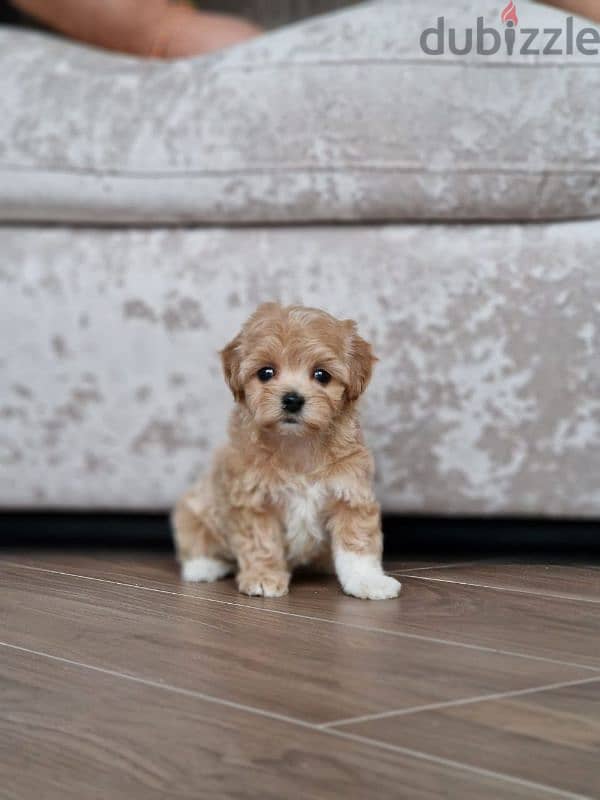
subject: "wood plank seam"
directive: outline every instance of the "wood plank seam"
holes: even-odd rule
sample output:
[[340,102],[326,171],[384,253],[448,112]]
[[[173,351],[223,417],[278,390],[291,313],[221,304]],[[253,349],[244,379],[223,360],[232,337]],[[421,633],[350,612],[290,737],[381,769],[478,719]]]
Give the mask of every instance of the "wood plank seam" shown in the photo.
[[32,649],[0,640],[0,647],[5,647],[17,651],[49,659],[53,661],[94,671],[119,679],[127,680],[153,688],[167,690],[185,696],[203,700],[210,703],[222,705],[241,711],[265,717],[282,722],[286,722],[313,729],[315,725],[300,719],[230,700],[194,690],[169,684],[161,680],[155,680],[138,676],[134,674],[82,662],[42,651]]
[[[487,559],[489,560],[459,562],[435,564],[433,565],[414,568],[408,570],[412,573],[429,570],[438,570],[447,569],[455,567],[461,567],[485,564],[494,564],[494,559]],[[388,570],[386,568],[386,574],[399,575],[407,574],[407,570],[398,569]]]
[[539,693],[592,683],[600,681],[600,676],[576,679],[503,692],[490,693],[477,696],[456,699],[395,710],[389,710],[322,723],[317,727],[322,728],[335,727],[392,717],[421,713],[477,703],[504,699]]
[[295,613],[242,602],[228,601],[196,594],[191,594],[130,583],[21,564],[0,559],[0,567],[4,565],[16,568],[35,571],[112,585],[127,588],[179,597],[257,611],[264,613],[287,616],[308,621],[340,626],[362,631],[427,642],[452,647],[458,647],[470,650],[520,658],[528,660],[571,667],[596,673],[600,672],[600,666],[596,666],[515,651],[497,648],[401,631],[352,623],[310,615]]
[[494,586],[489,584],[428,576],[416,575],[406,572],[398,571],[391,574],[401,577],[424,581],[428,581],[449,584],[453,584],[475,588],[482,588],[494,591],[523,594],[532,596],[547,597],[553,599],[596,604],[600,604],[600,599],[586,597],[579,595],[575,596],[567,594],[524,589],[513,587]]
[[432,761],[437,764],[452,767],[457,767],[461,766],[484,777],[495,778],[507,781],[511,783],[538,791],[542,791],[553,796],[561,797],[565,800],[598,800],[591,796],[574,793],[545,784],[534,782],[504,773],[488,770],[441,757],[436,756],[389,743],[381,740],[366,737],[337,729],[324,729],[328,733],[337,734],[342,737],[359,743],[370,744],[388,750],[423,760]]
[[255,707],[241,704],[211,695],[180,687],[157,680],[148,679],[129,673],[125,673],[70,659],[6,642],[0,640],[0,646],[57,662],[105,674],[119,680],[126,680],[161,690],[180,694],[216,704],[228,706],[239,711],[266,717],[324,734],[355,741],[364,745],[399,753],[411,758],[470,773],[486,778],[501,781],[537,791],[542,791],[565,800],[594,800],[594,798],[566,791],[553,786],[527,780],[507,773],[497,772],[458,761],[437,756],[426,752],[391,744],[380,740],[362,736],[337,729],[323,728],[318,725]]

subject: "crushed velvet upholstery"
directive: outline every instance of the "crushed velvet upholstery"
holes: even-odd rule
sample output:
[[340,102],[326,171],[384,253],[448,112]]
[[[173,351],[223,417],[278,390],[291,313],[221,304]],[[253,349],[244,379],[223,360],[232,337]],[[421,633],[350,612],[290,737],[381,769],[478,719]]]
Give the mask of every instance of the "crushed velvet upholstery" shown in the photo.
[[379,494],[387,510],[541,513],[581,516],[599,514],[600,364],[598,349],[600,302],[600,225],[583,221],[548,225],[416,225],[243,229],[121,230],[6,227],[0,230],[0,251],[2,418],[0,501],[6,505],[160,509],[166,507],[223,440],[225,419],[232,402],[222,377],[217,353],[257,303],[272,298],[318,305],[340,315],[355,317],[380,358],[363,409],[367,438],[376,453]]
[[[40,33],[0,29],[0,505],[13,508],[166,509],[222,438],[230,403],[215,354],[257,302],[272,298],[310,303],[356,319],[381,358],[364,404],[365,431],[376,455],[378,492],[387,511],[526,513],[592,517],[600,514],[600,271],[599,183],[598,62],[582,58],[425,57],[417,48],[419,30],[444,12],[460,27],[481,13],[495,20],[502,4],[458,0],[451,12],[439,1],[381,0],[302,22],[218,55],[165,64],[101,53]],[[563,24],[561,12],[520,2],[521,19]]]
[[[425,55],[419,48],[419,32],[433,23],[446,6],[438,0],[417,3],[407,0],[376,0],[284,28],[212,56],[166,63],[140,60],[93,50],[36,33],[0,30],[0,220],[163,224],[175,222],[227,224],[331,221],[476,220],[534,220],[597,216],[600,211],[599,155],[600,135],[594,98],[600,94],[598,59],[577,54],[562,57]],[[562,25],[566,16],[555,9],[520,3],[522,24]],[[476,0],[460,0],[453,5],[452,20],[457,29],[474,24],[481,7]],[[497,20],[500,4],[488,7],[490,21]]]

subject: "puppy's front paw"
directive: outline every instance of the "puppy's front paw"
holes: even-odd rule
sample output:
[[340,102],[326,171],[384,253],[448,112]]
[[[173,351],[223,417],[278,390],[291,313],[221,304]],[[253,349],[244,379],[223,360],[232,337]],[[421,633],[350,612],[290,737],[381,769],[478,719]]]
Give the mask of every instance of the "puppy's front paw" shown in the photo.
[[373,573],[351,579],[345,581],[342,585],[344,592],[352,596],[362,599],[381,600],[394,598],[399,595],[401,588],[401,583],[394,578],[381,573]]
[[289,588],[290,574],[286,572],[271,572],[267,573],[253,572],[239,574],[237,579],[239,591],[250,596],[279,597],[287,594]]

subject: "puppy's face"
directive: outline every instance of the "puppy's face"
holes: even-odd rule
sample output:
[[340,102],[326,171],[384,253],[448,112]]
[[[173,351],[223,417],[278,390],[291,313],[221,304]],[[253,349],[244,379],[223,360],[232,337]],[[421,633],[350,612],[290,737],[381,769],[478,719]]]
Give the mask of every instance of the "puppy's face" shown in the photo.
[[221,353],[225,377],[237,401],[245,404],[258,426],[287,434],[301,434],[309,430],[318,431],[326,429],[337,416],[364,391],[370,379],[374,358],[370,345],[356,334],[356,324],[349,320],[340,321],[320,310],[296,306],[282,307],[273,302],[261,306],[247,321],[238,335]]

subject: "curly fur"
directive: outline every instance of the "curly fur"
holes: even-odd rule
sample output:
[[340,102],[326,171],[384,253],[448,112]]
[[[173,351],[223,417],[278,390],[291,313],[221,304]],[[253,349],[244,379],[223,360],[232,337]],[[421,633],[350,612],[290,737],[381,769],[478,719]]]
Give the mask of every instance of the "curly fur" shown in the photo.
[[[221,353],[224,375],[236,402],[231,418],[228,444],[216,454],[211,472],[199,480],[179,501],[173,513],[175,542],[184,580],[214,580],[236,570],[239,591],[251,595],[278,596],[287,593],[291,572],[296,565],[333,563],[343,589],[353,596],[376,599],[396,597],[401,585],[381,569],[382,540],[379,508],[372,489],[373,461],[363,442],[357,412],[357,400],[368,385],[375,359],[369,344],[358,335],[354,321],[337,319],[317,309],[268,303],[260,306]],[[302,395],[305,401],[300,413],[291,418],[282,405],[282,397],[291,391]],[[264,366],[274,367],[275,376],[267,382],[261,382],[256,374]],[[325,386],[314,379],[315,369],[327,370],[332,379]]]

